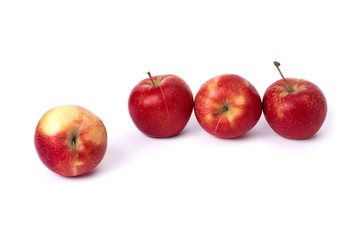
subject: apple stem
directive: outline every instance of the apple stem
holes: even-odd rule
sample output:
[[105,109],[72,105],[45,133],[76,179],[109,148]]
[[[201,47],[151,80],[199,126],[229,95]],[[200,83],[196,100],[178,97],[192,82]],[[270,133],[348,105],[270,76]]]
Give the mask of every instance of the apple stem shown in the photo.
[[223,106],[220,110],[212,113],[213,116],[219,114],[219,113],[223,113],[229,110],[229,107],[227,106]]
[[76,141],[75,136],[72,140],[72,145],[74,152],[74,157],[78,157],[77,151],[76,148]]
[[276,61],[273,62],[280,74],[282,78],[283,79],[286,86],[287,91],[290,92],[294,92],[294,90],[288,83],[286,79],[283,75],[279,67],[280,65],[280,63]]
[[152,77],[150,72],[147,72],[148,76],[149,75],[152,85],[153,86],[155,86],[155,83]]

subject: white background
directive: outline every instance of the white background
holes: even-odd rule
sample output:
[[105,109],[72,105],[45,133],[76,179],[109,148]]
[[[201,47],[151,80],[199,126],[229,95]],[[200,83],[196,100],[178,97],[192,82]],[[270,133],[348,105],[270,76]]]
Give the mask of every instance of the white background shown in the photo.
[[[227,239],[360,239],[360,187],[358,91],[360,62],[359,9],[354,1],[307,1],[209,1],[88,1],[68,0],[58,1],[5,1],[0,1],[0,104],[1,108],[0,169],[0,239]],[[321,88],[328,100],[328,114],[324,125],[315,137],[304,141],[287,140],[275,134],[267,124],[263,116],[252,130],[239,139],[226,140],[213,137],[201,129],[193,115],[181,135],[167,139],[148,138],[139,132],[130,119],[127,108],[127,100],[131,89],[151,71],[153,75],[172,73],[183,78],[195,94],[205,81],[215,76],[226,73],[238,74],[251,82],[262,96],[269,85],[281,78],[273,64],[274,60],[280,61],[284,76],[303,78],[313,82]],[[42,164],[35,151],[33,137],[36,125],[43,114],[51,108],[62,104],[76,104],[87,108],[98,115],[107,127],[109,143],[107,153],[100,165],[91,173],[75,178],[64,178],[53,173]]]

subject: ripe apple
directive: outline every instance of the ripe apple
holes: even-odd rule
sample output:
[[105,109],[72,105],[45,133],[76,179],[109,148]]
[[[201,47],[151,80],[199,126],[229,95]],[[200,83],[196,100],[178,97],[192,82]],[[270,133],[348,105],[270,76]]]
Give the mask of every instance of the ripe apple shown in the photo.
[[140,131],[151,137],[170,137],[176,135],[183,130],[190,118],[193,107],[193,95],[189,87],[183,79],[175,75],[161,75],[152,77],[150,73],[148,72],[149,77],[141,81],[135,86],[130,94],[128,102],[129,113],[133,122]]
[[324,95],[318,86],[312,83],[303,79],[291,78],[284,78],[279,68],[280,63],[275,61],[274,63],[283,78],[270,85],[265,92],[263,99],[263,109],[265,117],[271,128],[278,134],[286,138],[295,139],[305,139],[314,135],[321,127],[326,118],[327,108],[327,103]]
[[231,74],[225,74],[213,78],[204,83],[199,90],[195,98],[194,110],[197,120],[203,129],[213,135],[222,138],[233,138],[241,136],[255,126],[261,116],[262,110],[261,99],[255,87],[245,79],[237,75]]
[[83,174],[95,168],[102,160],[105,154],[107,147],[107,134],[105,126],[99,117],[83,107],[71,105],[65,105],[56,107],[46,112],[40,120],[36,128],[34,139],[35,145],[38,155],[45,166],[54,172],[60,175],[69,177]]

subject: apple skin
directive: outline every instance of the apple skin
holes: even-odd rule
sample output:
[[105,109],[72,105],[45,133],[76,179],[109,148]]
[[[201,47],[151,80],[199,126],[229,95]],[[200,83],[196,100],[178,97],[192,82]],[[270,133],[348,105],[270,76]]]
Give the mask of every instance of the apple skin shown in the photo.
[[139,82],[133,89],[130,94],[128,101],[128,109],[132,120],[138,129],[147,136],[160,138],[171,137],[176,135],[184,129],[190,118],[193,108],[193,95],[190,88],[183,79],[175,75],[160,75],[152,77],[155,84],[153,85],[150,78],[147,78]]
[[294,93],[287,90],[283,79],[277,81],[268,87],[263,96],[263,107],[264,115],[271,128],[278,134],[283,137],[291,139],[304,139],[309,138],[316,134],[321,127],[325,120],[327,112],[327,104],[325,96],[318,86],[312,83],[303,79],[291,78],[286,78],[288,84],[294,89]]
[[235,138],[244,134],[254,127],[260,118],[262,111],[261,99],[257,91],[253,85],[245,79],[235,74],[225,74],[213,78],[204,83],[199,90],[195,98],[194,110],[197,120],[203,129],[210,134],[220,138]]
[[36,149],[39,157],[43,164],[52,171],[62,176],[71,177],[80,175],[88,172],[96,167],[102,160],[106,152],[107,146],[107,134],[106,129],[101,119],[91,112],[83,107],[72,105],[65,105],[53,108],[46,112],[39,121],[35,131],[34,140]]

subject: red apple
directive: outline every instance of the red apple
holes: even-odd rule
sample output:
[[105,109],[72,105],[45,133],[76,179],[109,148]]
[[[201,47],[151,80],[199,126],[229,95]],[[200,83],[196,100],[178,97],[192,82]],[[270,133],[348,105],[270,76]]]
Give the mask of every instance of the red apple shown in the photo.
[[107,134],[105,126],[99,117],[83,107],[71,105],[65,105],[53,108],[44,114],[37,125],[34,138],[37,153],[44,165],[57,174],[70,177],[80,175],[90,171],[98,165],[102,160],[105,154],[107,146]]
[[317,133],[325,120],[327,111],[327,103],[324,95],[320,89],[314,84],[303,79],[291,78],[284,78],[279,68],[280,64],[275,61],[274,63],[283,78],[269,86],[265,92],[263,99],[263,110],[266,119],[272,129],[281,136],[292,139],[305,139],[310,137]]
[[150,73],[148,73],[149,77],[138,83],[133,89],[129,96],[128,105],[129,113],[133,122],[140,131],[151,137],[170,137],[178,134],[183,130],[190,118],[193,107],[193,95],[189,87],[184,80],[177,76],[173,75],[162,75],[152,77]]
[[261,99],[255,87],[245,79],[237,75],[231,74],[225,74],[213,78],[204,83],[199,90],[195,98],[194,111],[197,119],[202,128],[209,133],[220,138],[233,138],[241,136],[255,126],[261,116],[262,110]]

